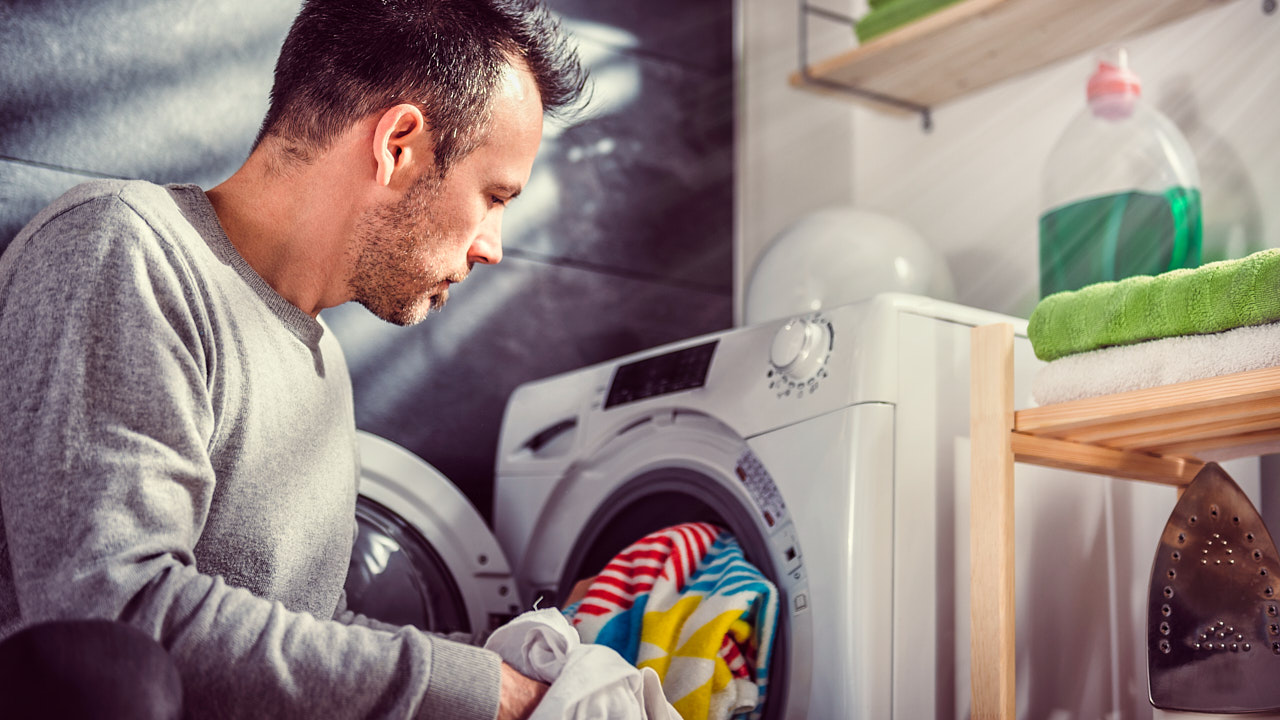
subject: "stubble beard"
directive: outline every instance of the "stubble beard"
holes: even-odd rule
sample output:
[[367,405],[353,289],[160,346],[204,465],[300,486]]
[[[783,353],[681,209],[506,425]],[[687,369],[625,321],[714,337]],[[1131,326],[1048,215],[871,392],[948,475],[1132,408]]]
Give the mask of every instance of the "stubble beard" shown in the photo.
[[440,251],[442,245],[436,211],[431,204],[439,181],[428,176],[420,180],[401,200],[372,209],[359,222],[352,248],[351,271],[347,282],[352,298],[382,320],[401,326],[409,326],[422,322],[431,312],[442,310],[447,300],[447,282],[460,282],[466,273],[451,273]]

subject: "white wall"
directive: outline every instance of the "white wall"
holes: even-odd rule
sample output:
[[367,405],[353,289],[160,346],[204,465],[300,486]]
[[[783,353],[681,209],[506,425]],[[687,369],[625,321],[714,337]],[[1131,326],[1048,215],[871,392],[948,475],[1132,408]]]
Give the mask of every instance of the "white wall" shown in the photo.
[[[1084,105],[1084,85],[1095,64],[1091,53],[968,96],[934,110],[935,130],[922,134],[918,121],[861,108],[855,110],[853,195],[858,205],[904,219],[918,229],[948,259],[961,303],[1026,317],[1038,299],[1037,221],[1040,210],[1040,182],[1045,158],[1066,123]],[[1265,16],[1257,0],[1238,0],[1157,29],[1127,43],[1131,64],[1143,79],[1143,94],[1176,123],[1195,150],[1202,180],[1206,257],[1224,245],[1237,256],[1253,249],[1280,246],[1280,204],[1269,200],[1280,196],[1280,15]]]
[[[1091,53],[1073,58],[934,109],[934,130],[924,134],[918,117],[887,114],[792,89],[786,80],[797,64],[797,3],[789,0],[740,0],[741,56],[739,106],[738,225],[735,252],[735,320],[741,320],[741,304],[751,269],[771,238],[792,221],[820,206],[849,202],[908,221],[948,259],[961,303],[1026,317],[1038,299],[1037,224],[1043,163],[1061,130],[1084,103],[1084,86],[1094,64]],[[1263,247],[1280,247],[1280,95],[1280,14],[1264,16],[1258,0],[1235,0],[1127,41],[1131,62],[1144,81],[1144,95],[1178,125],[1196,153],[1202,182],[1206,255],[1223,249],[1236,255]],[[1132,627],[1141,628],[1151,529],[1116,527],[1118,548],[1133,546],[1117,561],[1132,569],[1134,596],[1118,600],[1121,613],[1133,610]],[[1120,716],[1149,717],[1143,666],[1128,668],[1133,685],[1111,688]],[[1142,484],[1116,481],[1114,497],[1120,516],[1146,501],[1139,494],[1157,490]],[[1262,501],[1264,513],[1280,518],[1280,502]],[[862,0],[849,0],[856,14],[866,11]],[[1154,511],[1152,523],[1163,525],[1163,517]],[[1276,475],[1275,460],[1266,477]]]
[[[737,233],[735,253],[735,320],[740,322],[742,298],[752,269],[771,238],[805,213],[826,205],[850,203],[906,220],[947,257],[961,303],[1026,317],[1038,298],[1037,223],[1043,162],[1063,127],[1084,104],[1084,86],[1094,64],[1092,54],[1066,59],[1039,71],[972,94],[934,110],[934,131],[925,134],[917,116],[890,115],[861,105],[790,88],[786,77],[797,68],[797,3],[777,0],[740,0],[738,23],[742,47],[739,71]],[[1280,15],[1265,16],[1257,0],[1235,0],[1127,41],[1132,64],[1144,80],[1144,95],[1178,125],[1196,152],[1202,178],[1206,256],[1223,247],[1236,255],[1264,247],[1280,247],[1280,204],[1266,201],[1280,195],[1280,36]],[[811,20],[811,28],[821,31],[814,58],[851,46],[850,35],[834,25]],[[856,15],[866,11],[864,0],[834,0],[825,7]]]
[[[796,0],[739,0],[737,18],[740,54],[738,74],[735,271],[734,323],[742,323],[742,300],[747,279],[760,253],[781,230],[807,212],[832,204],[847,204],[853,196],[853,105],[847,101],[824,97],[790,87],[788,77],[799,68],[798,42],[799,12]],[[852,47],[852,29],[829,21],[810,20],[812,60]],[[827,0],[824,7],[848,14],[857,0]]]

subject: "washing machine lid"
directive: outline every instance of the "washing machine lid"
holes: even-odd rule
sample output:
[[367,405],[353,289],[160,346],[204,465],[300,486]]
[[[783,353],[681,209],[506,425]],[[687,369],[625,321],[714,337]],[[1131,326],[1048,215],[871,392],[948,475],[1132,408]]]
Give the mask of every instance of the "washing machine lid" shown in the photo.
[[369,617],[395,624],[411,624],[436,632],[478,632],[494,628],[519,611],[511,569],[494,536],[472,504],[442,473],[408,450],[378,436],[360,430],[358,440],[361,463],[361,482],[356,514],[358,529],[346,585],[348,607]]

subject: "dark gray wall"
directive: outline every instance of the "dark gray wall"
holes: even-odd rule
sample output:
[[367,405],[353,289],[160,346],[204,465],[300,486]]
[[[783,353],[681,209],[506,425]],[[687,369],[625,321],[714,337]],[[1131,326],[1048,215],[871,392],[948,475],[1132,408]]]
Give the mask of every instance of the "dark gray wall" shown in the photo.
[[[731,325],[733,181],[732,3],[728,0],[550,0],[577,36],[595,79],[595,103],[575,124],[550,126],[529,187],[508,214],[505,225],[506,259],[497,267],[479,267],[467,282],[453,290],[448,308],[415,328],[394,328],[352,305],[323,313],[346,349],[355,387],[357,425],[412,449],[451,477],[487,516],[491,511],[494,454],[506,397],[519,383]],[[101,175],[214,186],[233,172],[245,156],[265,109],[275,55],[299,3],[295,0],[233,0],[217,3],[165,0],[6,0],[0,3],[0,249],[41,206],[78,182]]]

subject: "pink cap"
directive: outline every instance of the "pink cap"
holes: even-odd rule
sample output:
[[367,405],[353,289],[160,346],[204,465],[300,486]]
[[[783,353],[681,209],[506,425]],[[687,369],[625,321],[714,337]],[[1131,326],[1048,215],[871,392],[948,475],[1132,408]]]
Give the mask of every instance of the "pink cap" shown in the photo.
[[1128,68],[1127,53],[1122,49],[1109,50],[1099,61],[1096,71],[1089,79],[1087,87],[1087,97],[1094,114],[1109,119],[1122,119],[1132,114],[1134,104],[1141,91],[1140,78]]

